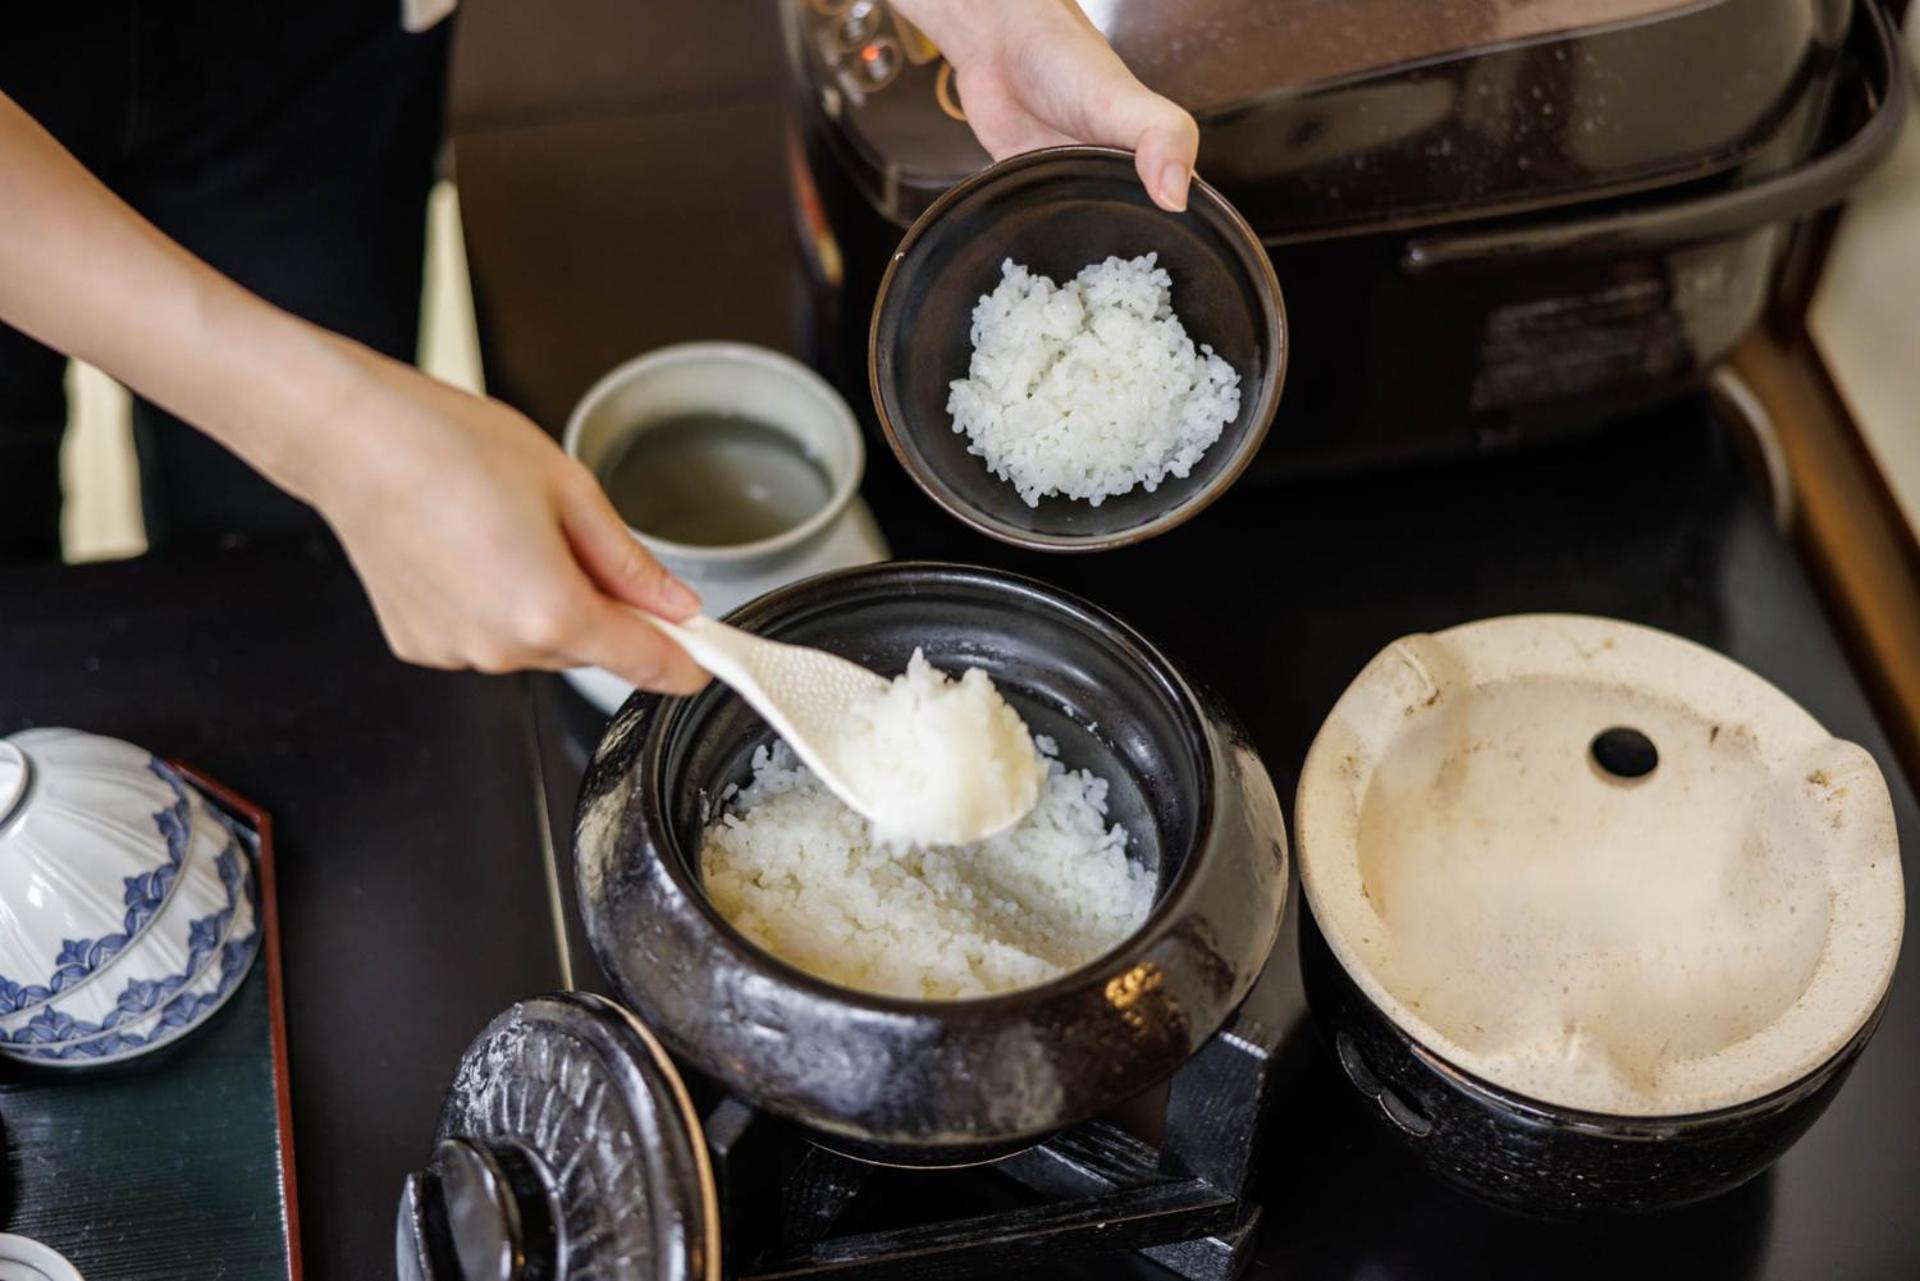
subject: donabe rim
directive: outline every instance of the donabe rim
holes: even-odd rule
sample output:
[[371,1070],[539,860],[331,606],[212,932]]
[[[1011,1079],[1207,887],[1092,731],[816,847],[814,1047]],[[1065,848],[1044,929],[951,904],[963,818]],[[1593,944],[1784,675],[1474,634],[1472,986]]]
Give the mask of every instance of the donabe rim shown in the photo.
[[638,768],[647,782],[649,820],[658,823],[664,846],[659,859],[676,888],[716,928],[723,943],[769,969],[784,984],[818,997],[881,1014],[919,1017],[985,1013],[1066,996],[1085,988],[1095,972],[1108,969],[1115,958],[1166,935],[1168,923],[1184,908],[1202,851],[1213,834],[1218,772],[1196,694],[1155,646],[1129,625],[1090,602],[1023,575],[949,562],[907,561],[832,571],[801,581],[749,603],[728,617],[735,625],[811,603],[809,597],[855,578],[930,580],[934,587],[957,583],[1039,597],[1138,654],[1152,680],[1170,696],[1198,762],[1194,836],[1178,871],[1138,926],[1112,947],[1044,982],[1002,992],[951,998],[900,997],[844,986],[806,972],[747,938],[714,906],[697,873],[697,852],[690,858],[670,823],[666,797],[666,751],[698,696],[664,699],[642,745]]
[[1082,536],[1040,533],[1021,529],[938,492],[931,482],[931,470],[911,460],[903,443],[903,432],[890,412],[879,374],[881,325],[891,306],[896,275],[936,223],[956,206],[983,190],[1027,169],[1085,160],[1122,165],[1131,179],[1134,153],[1117,147],[1074,145],[1038,149],[1002,160],[950,187],[917,218],[898,244],[884,272],[873,306],[868,342],[868,384],[880,426],[900,466],[930,500],[968,527],[1002,542],[1030,550],[1061,553],[1093,552],[1133,545],[1176,528],[1211,505],[1239,479],[1258,452],[1275,417],[1285,379],[1290,349],[1285,303],[1277,277],[1262,242],[1237,209],[1197,173],[1191,179],[1188,210],[1179,215],[1152,207],[1165,217],[1199,216],[1194,206],[1203,203],[1224,222],[1228,241],[1239,246],[1241,266],[1256,265],[1250,273],[1257,291],[1271,301],[1266,348],[1271,375],[1263,381],[1259,402],[1225,469],[1183,501],[1147,521],[1114,533]]

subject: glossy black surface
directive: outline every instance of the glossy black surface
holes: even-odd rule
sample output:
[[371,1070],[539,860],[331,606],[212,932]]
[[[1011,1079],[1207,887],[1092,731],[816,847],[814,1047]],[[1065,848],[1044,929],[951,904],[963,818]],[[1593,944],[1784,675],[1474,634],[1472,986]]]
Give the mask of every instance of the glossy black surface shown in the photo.
[[[1267,255],[1244,220],[1202,181],[1194,182],[1187,211],[1174,215],[1155,206],[1140,184],[1130,153],[1107,148],[1063,147],[1013,157],[960,184],[937,201],[901,240],[880,283],[869,340],[872,403],[896,458],[938,504],[982,532],[1017,545],[1056,551],[1090,551],[1163,533],[1199,512],[1238,477],[1263,442],[1278,405],[1289,357],[1284,306]],[[947,413],[950,382],[968,374],[974,306],[1000,284],[1003,262],[1012,261],[1062,284],[1111,255],[1130,260],[1150,252],[1172,279],[1172,306],[1191,339],[1221,355],[1239,376],[1240,411],[1186,477],[1167,476],[1151,493],[1139,487],[1095,505],[1055,495],[1029,507],[1012,485],[992,474]]]
[[[1498,214],[1605,197],[1660,182],[1777,172],[1803,155],[1831,87],[1850,0],[1705,0],[1701,3],[1593,3],[1552,7],[1492,0],[1124,0],[1093,11],[1121,55],[1148,84],[1194,111],[1201,127],[1201,168],[1247,211],[1263,235],[1356,230]],[[948,185],[987,163],[981,147],[938,101],[938,65],[905,68],[884,89],[827,93],[845,84],[830,33],[837,23],[810,0],[781,0],[800,111],[827,123],[839,161],[898,226],[907,225]]]
[[1300,959],[1307,996],[1321,1039],[1331,1043],[1340,1066],[1355,1090],[1375,1105],[1375,1120],[1437,1174],[1487,1202],[1538,1216],[1572,1217],[1679,1209],[1731,1191],[1769,1167],[1819,1118],[1844,1082],[1880,1021],[1880,1010],[1833,1057],[1793,1084],[1750,1103],[1693,1116],[1645,1119],[1608,1117],[1543,1104],[1500,1089],[1446,1062],[1399,1029],[1368,999],[1334,957],[1307,906],[1300,914]]
[[[308,1281],[360,1281],[391,1275],[394,1197],[403,1177],[432,1149],[433,1125],[453,1067],[472,1035],[511,1000],[560,986],[537,820],[522,682],[409,668],[389,656],[362,591],[336,548],[318,543],[76,567],[0,571],[0,734],[31,725],[68,725],[118,736],[200,767],[271,812],[275,826],[299,1208]],[[142,1281],[163,1274],[150,1261],[177,1258],[182,1276],[210,1277],[223,1257],[244,1266],[233,1232],[251,1230],[255,1210],[217,1201],[149,1224],[160,1201],[88,1178],[111,1169],[91,1145],[131,1144],[144,1123],[137,1117],[10,1175],[35,1201],[69,1192],[120,1271],[96,1263],[88,1277]],[[146,1083],[185,1113],[212,1118],[239,1101],[160,1068]],[[28,1093],[7,1093],[0,1108],[11,1134],[37,1132],[46,1117]],[[188,1179],[160,1142],[152,1177]]]
[[[1788,41],[1791,74],[1803,77],[1760,153],[1715,180],[1711,164],[1690,165],[1644,189],[1603,199],[1576,159],[1596,138],[1573,122],[1554,94],[1583,86],[1638,107],[1661,138],[1681,128],[1651,106],[1674,85],[1704,84],[1639,50],[1640,62],[1596,69],[1568,49],[1563,63],[1548,44],[1501,49],[1482,62],[1401,68],[1384,83],[1329,87],[1345,105],[1316,104],[1316,94],[1282,95],[1269,105],[1326,164],[1250,182],[1234,180],[1233,164],[1264,165],[1266,158],[1202,148],[1199,170],[1245,213],[1266,242],[1290,317],[1289,385],[1276,425],[1253,464],[1253,475],[1291,475],[1486,449],[1570,433],[1696,386],[1759,317],[1774,269],[1801,221],[1839,200],[1886,157],[1905,120],[1906,72],[1896,35],[1875,3],[1719,0],[1663,22],[1599,33],[1594,43],[1658,41],[1680,27],[1712,28],[1716,58],[1750,42]],[[809,166],[846,264],[844,282],[820,310],[851,384],[863,376],[866,315],[901,233],[844,165],[832,125],[806,115]],[[1493,207],[1504,180],[1483,164],[1457,162],[1491,144],[1532,173],[1572,178],[1566,200],[1521,214]],[[1440,152],[1437,138],[1384,139],[1410,102],[1461,116],[1473,139]],[[1364,207],[1365,189],[1392,177],[1404,218],[1322,220],[1316,210]],[[1412,191],[1430,181],[1463,184],[1440,224],[1416,211]],[[1712,99],[1752,91],[1761,72],[1750,69],[1735,86],[1715,81]],[[1818,30],[1819,54],[1793,52]],[[1615,124],[1640,112],[1607,108]],[[1742,14],[1759,24],[1730,36]],[[1689,124],[1713,113],[1687,110]]]
[[62,1073],[0,1064],[0,1115],[11,1150],[0,1152],[0,1232],[27,1236],[59,1251],[91,1281],[203,1281],[208,1258],[222,1259],[240,1275],[284,1276],[289,1254],[283,1223],[266,964],[260,963],[228,1004],[175,1044],[115,1068]]
[[636,695],[612,721],[585,781],[575,827],[576,878],[589,940],[616,990],[675,1051],[754,1105],[822,1132],[829,1142],[906,1164],[951,1164],[1003,1153],[1114,1106],[1169,1076],[1223,1023],[1263,968],[1277,933],[1287,873],[1285,824],[1265,770],[1230,715],[1188,683],[1124,623],[1028,580],[956,566],[899,563],[820,577],[763,598],[734,615],[736,625],[780,640],[820,646],[886,673],[902,670],[916,647],[941,668],[983,667],[1035,730],[1060,742],[1062,762],[1110,780],[1110,818],[1129,829],[1129,854],[1157,872],[1160,894],[1149,918],[1119,948],[1037,988],[960,1001],[911,1001],[852,992],[804,975],[743,940],[707,902],[698,884],[697,847],[714,798],[747,778],[749,757],[771,734],[734,694],[717,685],[688,701]]

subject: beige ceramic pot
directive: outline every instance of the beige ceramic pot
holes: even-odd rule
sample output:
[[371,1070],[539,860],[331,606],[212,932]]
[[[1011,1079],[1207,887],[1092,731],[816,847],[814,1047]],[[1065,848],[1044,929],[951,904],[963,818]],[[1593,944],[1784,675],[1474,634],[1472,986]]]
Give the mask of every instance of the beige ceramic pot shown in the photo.
[[[1757,1171],[1811,1122],[1866,1041],[1891,981],[1903,924],[1904,894],[1890,799],[1878,767],[1861,747],[1836,739],[1773,685],[1710,650],[1647,628],[1593,618],[1525,615],[1397,640],[1373,660],[1340,699],[1307,756],[1296,807],[1296,838],[1310,923],[1305,944],[1309,984],[1349,1073],[1394,1126],[1474,1189],[1520,1204],[1536,1200],[1556,1169],[1568,1184],[1557,1208],[1641,1208],[1697,1198]],[[1746,1138],[1739,1151],[1720,1148],[1694,1181],[1679,1148],[1655,1153],[1646,1136]],[[1559,1156],[1550,1140],[1568,1127],[1587,1138]],[[1618,1204],[1598,1189],[1612,1170],[1630,1195]]]

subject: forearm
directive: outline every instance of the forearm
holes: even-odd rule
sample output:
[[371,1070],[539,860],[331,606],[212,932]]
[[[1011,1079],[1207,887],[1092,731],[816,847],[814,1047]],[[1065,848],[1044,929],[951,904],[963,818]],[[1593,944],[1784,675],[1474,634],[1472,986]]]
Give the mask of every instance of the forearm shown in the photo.
[[600,665],[650,689],[691,694],[706,675],[634,610],[681,619],[698,610],[698,599],[643,551],[589,471],[571,460],[535,425],[504,405],[459,390],[266,304],[196,259],[112,195],[12,102],[0,95],[0,319],[63,351],[90,361],[223,442],[275,481],[322,510],[355,565],[395,654],[431,666],[500,670]]
[[139,393],[204,430],[291,491],[310,499],[315,476],[317,431],[331,410],[362,396],[373,354],[273,307],[231,282],[159,232],[94,178],[13,102],[0,94],[0,319],[54,348],[100,367]]

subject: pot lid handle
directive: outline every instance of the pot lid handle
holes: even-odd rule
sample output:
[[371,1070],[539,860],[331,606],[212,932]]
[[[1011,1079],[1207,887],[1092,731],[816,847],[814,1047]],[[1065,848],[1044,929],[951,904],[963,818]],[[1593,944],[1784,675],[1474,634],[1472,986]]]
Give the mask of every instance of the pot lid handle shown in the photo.
[[433,1162],[405,1180],[395,1229],[399,1281],[566,1281],[611,1275],[666,1281],[720,1281],[720,1245],[717,1195],[698,1118],[675,1066],[645,1027],[619,1005],[587,994],[565,993],[518,1003],[495,1019],[466,1050],[443,1110]]
[[558,1243],[552,1210],[557,1198],[550,1171],[538,1157],[507,1145],[496,1149],[458,1137],[441,1142],[429,1169],[409,1175],[403,1190],[397,1241],[401,1281],[549,1281],[559,1275]]

